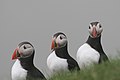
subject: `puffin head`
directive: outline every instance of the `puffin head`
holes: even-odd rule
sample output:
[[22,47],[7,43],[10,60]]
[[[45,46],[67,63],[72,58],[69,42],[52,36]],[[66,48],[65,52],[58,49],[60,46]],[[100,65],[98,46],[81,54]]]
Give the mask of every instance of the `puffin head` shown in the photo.
[[29,57],[30,56],[34,53],[34,48],[31,43],[27,42],[21,42],[15,50],[12,56],[12,60],[16,59],[25,58]]
[[59,33],[54,34],[52,38],[52,41],[51,50],[53,50],[64,47],[65,45],[66,47],[67,42],[67,38],[65,34],[61,32],[57,32]]
[[92,38],[96,38],[100,36],[103,30],[103,29],[100,23],[98,22],[94,22],[90,23],[89,27],[89,31],[90,35]]

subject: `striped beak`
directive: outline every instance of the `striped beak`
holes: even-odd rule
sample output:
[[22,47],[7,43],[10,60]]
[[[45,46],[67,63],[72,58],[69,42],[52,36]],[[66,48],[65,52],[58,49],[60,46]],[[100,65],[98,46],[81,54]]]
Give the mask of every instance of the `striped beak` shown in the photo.
[[20,57],[20,53],[18,52],[18,48],[16,48],[12,56],[12,60],[18,59]]
[[97,31],[95,27],[94,26],[92,33],[93,38],[96,38],[97,36]]
[[51,46],[51,50],[52,50],[58,47],[57,42],[56,44],[55,39],[53,39],[52,42]]

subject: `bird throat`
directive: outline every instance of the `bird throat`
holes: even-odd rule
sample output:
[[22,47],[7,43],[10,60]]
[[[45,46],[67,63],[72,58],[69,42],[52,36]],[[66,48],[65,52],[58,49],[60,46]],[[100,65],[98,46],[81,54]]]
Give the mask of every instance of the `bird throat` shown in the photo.
[[55,53],[58,57],[66,59],[70,57],[69,53],[68,55],[67,45],[67,43],[65,46],[57,49],[55,49]]
[[98,37],[94,38],[93,39],[90,35],[87,41],[85,42],[87,43],[93,48],[99,52],[103,52],[102,46],[101,43],[101,35]]
[[21,64],[23,68],[27,70],[32,69],[30,68],[34,66],[33,62],[34,54],[34,52],[32,55],[26,58],[21,58],[19,59]]

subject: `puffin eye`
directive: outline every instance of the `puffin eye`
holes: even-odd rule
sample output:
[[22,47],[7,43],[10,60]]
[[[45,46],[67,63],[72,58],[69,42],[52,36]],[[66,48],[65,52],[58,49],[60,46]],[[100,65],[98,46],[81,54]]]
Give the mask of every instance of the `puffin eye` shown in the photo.
[[89,30],[91,28],[89,25]]
[[99,25],[99,29],[100,28],[103,26]]
[[24,49],[28,49],[24,46],[23,47]]
[[62,40],[63,39],[60,35],[60,39]]

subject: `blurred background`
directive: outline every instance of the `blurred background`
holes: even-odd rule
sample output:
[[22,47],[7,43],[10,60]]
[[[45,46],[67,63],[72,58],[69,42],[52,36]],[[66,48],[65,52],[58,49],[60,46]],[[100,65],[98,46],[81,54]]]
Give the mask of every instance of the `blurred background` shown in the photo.
[[11,69],[15,61],[11,61],[11,57],[14,50],[20,42],[24,41],[28,41],[32,43],[34,46],[36,51],[34,61],[37,68],[39,68],[47,77],[50,73],[46,64],[46,60],[48,56],[51,52],[50,48],[51,44],[51,40],[54,33],[60,31],[64,32],[67,36],[69,43],[69,52],[71,56],[75,59],[76,59],[76,57],[77,49],[87,40],[89,33],[88,34],[88,29],[89,23],[95,21],[99,21],[101,24],[103,28],[102,39],[102,44],[105,52],[111,59],[113,58],[117,58],[120,52],[120,4],[120,0],[0,0],[0,76],[1,80],[6,80],[10,79]]

